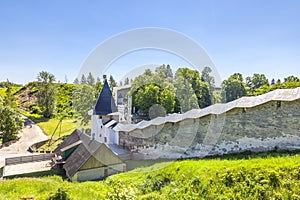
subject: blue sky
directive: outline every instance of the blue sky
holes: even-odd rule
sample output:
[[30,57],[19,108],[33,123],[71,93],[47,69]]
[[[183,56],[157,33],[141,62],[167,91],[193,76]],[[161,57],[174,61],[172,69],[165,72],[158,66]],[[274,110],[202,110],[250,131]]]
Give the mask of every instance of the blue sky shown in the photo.
[[[131,1],[78,1],[0,0],[0,81],[8,79],[14,82],[23,83],[34,80],[39,72],[43,70],[53,73],[59,80],[64,81],[66,75],[71,82],[76,77],[84,60],[95,47],[112,36],[124,31],[137,28],[150,27],[168,28],[182,33],[193,39],[204,48],[213,61],[222,78],[226,78],[233,73],[239,72],[247,76],[256,73],[264,73],[269,78],[282,78],[292,74],[300,77],[300,1],[252,0],[180,1],[145,0]],[[117,80],[131,67],[153,63],[158,64],[168,62],[174,67],[184,67],[189,65],[181,60],[165,53],[144,51],[122,57],[114,63],[111,71]]]

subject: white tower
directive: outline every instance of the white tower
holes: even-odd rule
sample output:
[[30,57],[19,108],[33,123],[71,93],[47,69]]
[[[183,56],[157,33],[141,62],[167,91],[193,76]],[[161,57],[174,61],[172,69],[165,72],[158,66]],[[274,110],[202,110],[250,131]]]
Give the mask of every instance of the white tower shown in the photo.
[[118,144],[119,142],[119,136],[118,132],[117,132],[112,129],[118,122],[119,118],[116,105],[106,79],[106,76],[104,74],[104,84],[102,89],[99,95],[92,113],[92,122],[91,135],[91,139],[95,139],[101,143],[112,144]]

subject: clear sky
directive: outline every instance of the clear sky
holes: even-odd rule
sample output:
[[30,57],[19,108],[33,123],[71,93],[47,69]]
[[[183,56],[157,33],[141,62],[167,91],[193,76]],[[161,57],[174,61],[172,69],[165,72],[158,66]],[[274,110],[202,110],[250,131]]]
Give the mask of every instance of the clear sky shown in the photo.
[[[50,1],[32,0],[0,0],[0,81],[8,79],[14,82],[23,83],[34,80],[39,72],[43,70],[53,73],[61,81],[65,81],[65,74],[71,83],[76,77],[84,60],[95,47],[108,38],[121,32],[136,28],[153,27],[168,28],[182,33],[192,38],[204,48],[213,61],[222,78],[226,78],[233,73],[240,72],[246,76],[255,73],[264,73],[269,78],[282,78],[292,74],[300,77],[300,1],[254,0],[218,0],[214,1],[202,0],[189,1],[163,0],[154,0],[148,1],[144,0],[94,1],[54,0]],[[149,63],[164,63],[170,59],[169,64],[174,67],[185,67],[184,61],[180,61],[164,54],[144,52],[144,60],[141,52],[134,55],[125,56],[115,62],[112,72],[116,79],[121,78],[122,72],[131,66],[143,65]]]

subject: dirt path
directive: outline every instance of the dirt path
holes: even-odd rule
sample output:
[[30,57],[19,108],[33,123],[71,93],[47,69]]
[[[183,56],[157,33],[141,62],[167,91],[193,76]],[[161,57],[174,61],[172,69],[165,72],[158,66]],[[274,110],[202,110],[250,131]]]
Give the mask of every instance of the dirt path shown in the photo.
[[4,162],[5,158],[9,157],[13,157],[23,155],[29,154],[31,153],[27,151],[29,146],[30,146],[35,143],[48,139],[48,135],[47,137],[40,128],[39,126],[35,125],[32,121],[27,118],[25,118],[25,123],[26,127],[21,131],[19,133],[20,140],[13,144],[7,147],[0,149],[0,167],[4,166]]

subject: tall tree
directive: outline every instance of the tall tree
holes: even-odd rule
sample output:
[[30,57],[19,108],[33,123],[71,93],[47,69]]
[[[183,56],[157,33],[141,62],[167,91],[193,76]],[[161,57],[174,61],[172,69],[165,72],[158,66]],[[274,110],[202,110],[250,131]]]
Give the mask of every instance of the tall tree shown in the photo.
[[212,69],[210,67],[206,66],[206,68],[205,66],[201,73],[201,80],[204,82],[208,83],[210,87],[211,92],[215,86],[215,79],[212,75],[211,77]]
[[275,84],[275,80],[274,77],[271,81],[271,86]]
[[[182,76],[183,79],[185,79],[191,84],[193,92],[194,92],[197,98],[198,106],[201,108],[207,107],[207,106],[211,105],[212,101],[211,95],[209,90],[209,86],[208,83],[204,83],[201,79],[199,72],[196,70],[192,70],[188,68],[180,68],[176,71],[175,78],[175,82],[179,80],[181,83],[182,81],[183,80],[177,78],[181,76]],[[176,85],[179,86],[178,82]],[[178,93],[179,92],[175,93],[178,94]]]
[[180,112],[184,112],[188,111],[192,109],[198,109],[199,107],[197,97],[191,83],[180,74],[176,72],[175,77],[175,81],[174,83],[176,90],[177,107],[179,106],[180,108]]
[[[204,68],[201,73],[201,81],[203,81],[203,82],[208,84],[209,92],[211,100],[211,103],[214,103],[218,101],[214,98],[215,82],[215,78],[211,75],[212,71],[213,70],[209,67],[207,66],[205,67]],[[210,105],[209,103],[208,105]]]
[[222,101],[225,102],[229,102],[239,98],[243,96],[246,96],[247,93],[244,85],[243,80],[242,74],[238,73],[234,73],[236,74],[231,75],[228,79],[223,81],[222,86]]
[[90,71],[86,80],[87,85],[92,86],[96,85],[95,84],[95,79]]
[[80,84],[87,84],[87,80],[84,74],[83,74],[80,81]]
[[170,65],[167,65],[166,76],[168,78],[173,78],[173,73],[171,68]]
[[78,78],[75,78],[74,82],[72,83],[76,84],[79,84],[79,82]]
[[90,116],[88,115],[88,111],[92,109],[95,103],[96,99],[95,89],[91,86],[82,84],[78,85],[75,85],[74,87],[73,102],[73,107],[75,115],[75,117],[77,117],[81,120],[81,124],[84,125],[88,124],[89,120],[90,120]]
[[124,81],[124,85],[129,85],[129,78],[127,76]]
[[2,143],[3,143],[7,142],[16,138],[17,136],[18,131],[22,129],[24,121],[18,113],[12,108],[8,106],[2,105],[0,102],[0,132],[2,132]]
[[53,116],[54,115],[56,99],[56,88],[54,83],[55,79],[55,76],[52,74],[48,72],[43,71],[39,73],[37,78],[39,82],[38,87],[38,94],[37,92],[38,99],[38,103],[45,118],[49,118]]
[[112,91],[113,87],[116,87],[117,85],[117,84],[112,75],[110,75],[109,80],[109,86]]

